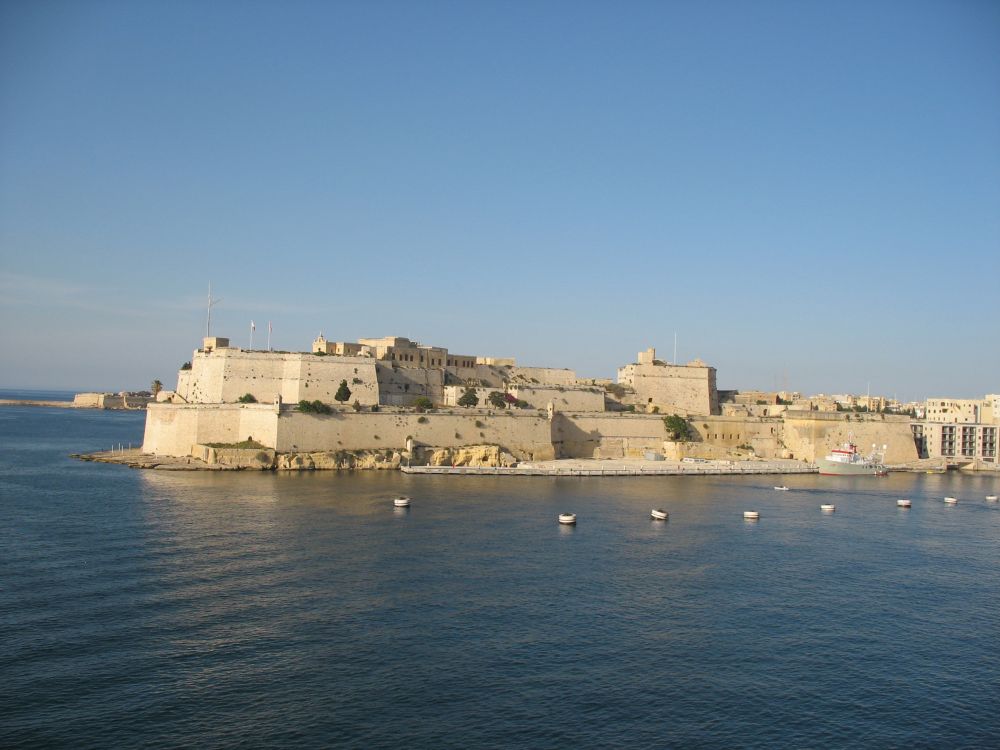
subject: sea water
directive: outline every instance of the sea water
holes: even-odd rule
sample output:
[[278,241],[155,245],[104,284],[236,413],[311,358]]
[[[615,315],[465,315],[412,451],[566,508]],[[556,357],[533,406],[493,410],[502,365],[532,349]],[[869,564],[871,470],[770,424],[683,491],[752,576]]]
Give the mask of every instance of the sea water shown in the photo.
[[[0,415],[0,747],[61,747],[658,748],[995,747],[1000,745],[1000,506],[984,502],[1000,483],[989,476],[894,474],[885,479],[812,476],[591,478],[406,476],[397,472],[299,473],[142,471],[72,460],[67,454],[141,442],[143,414],[4,406]],[[397,492],[414,498],[409,511],[392,508]],[[559,512],[577,513],[576,527],[558,525]],[[668,522],[649,520],[653,507],[669,510]],[[743,521],[744,510],[760,511],[759,522]],[[902,496],[913,500],[910,511],[895,507]]]

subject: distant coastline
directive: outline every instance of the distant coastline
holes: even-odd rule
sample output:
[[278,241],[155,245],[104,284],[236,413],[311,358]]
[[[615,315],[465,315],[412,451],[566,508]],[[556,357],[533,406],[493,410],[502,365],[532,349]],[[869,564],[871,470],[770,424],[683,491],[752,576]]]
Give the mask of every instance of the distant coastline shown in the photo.
[[38,407],[75,408],[87,408],[78,406],[73,401],[55,400],[16,399],[0,399],[0,406],[29,406]]
[[0,389],[0,406],[64,408],[85,408],[105,410],[145,410],[146,405],[153,400],[153,396],[147,392],[77,392],[52,390]]

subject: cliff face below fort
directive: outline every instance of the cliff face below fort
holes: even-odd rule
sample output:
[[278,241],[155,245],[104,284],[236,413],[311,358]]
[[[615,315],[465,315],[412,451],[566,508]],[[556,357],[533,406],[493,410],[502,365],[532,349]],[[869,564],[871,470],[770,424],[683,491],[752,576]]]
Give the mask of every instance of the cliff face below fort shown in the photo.
[[[272,449],[227,447],[194,445],[190,456],[207,467],[249,470],[303,471],[316,470],[396,470],[404,460],[404,453],[394,450],[349,450],[277,453]],[[406,458],[416,465],[487,467],[509,467],[517,464],[516,458],[496,445],[473,445],[460,448],[433,449],[427,448],[419,449]]]

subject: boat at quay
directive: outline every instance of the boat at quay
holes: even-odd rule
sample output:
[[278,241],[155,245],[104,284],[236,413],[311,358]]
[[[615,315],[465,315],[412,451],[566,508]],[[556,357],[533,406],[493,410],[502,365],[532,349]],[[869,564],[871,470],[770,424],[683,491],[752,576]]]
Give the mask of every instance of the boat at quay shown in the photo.
[[872,452],[866,456],[860,454],[856,444],[852,441],[842,444],[841,448],[832,450],[826,457],[817,461],[820,475],[861,475],[884,476],[889,472],[882,460],[887,446],[882,446],[882,452],[878,451],[876,445],[872,445]]

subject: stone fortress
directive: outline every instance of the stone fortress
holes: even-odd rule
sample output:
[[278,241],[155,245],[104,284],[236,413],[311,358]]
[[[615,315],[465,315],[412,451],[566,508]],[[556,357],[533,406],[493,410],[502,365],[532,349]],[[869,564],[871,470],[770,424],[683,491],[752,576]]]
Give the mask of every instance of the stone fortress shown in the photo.
[[[886,462],[905,463],[921,458],[908,415],[841,413],[820,402],[752,392],[718,392],[715,368],[697,359],[686,364],[666,363],[650,348],[619,369],[616,380],[580,379],[571,369],[519,366],[514,359],[458,354],[398,337],[332,343],[319,335],[308,352],[245,351],[221,337],[208,337],[180,371],[175,391],[163,391],[148,408],[143,453],[161,456],[216,456],[220,450],[247,446],[280,468],[375,466],[386,468],[408,463],[479,460],[504,464],[562,458],[621,459],[658,457],[719,459],[790,458],[811,462],[850,438],[862,446],[887,444]],[[685,421],[687,436],[677,436],[665,418],[676,415]],[[324,414],[302,408],[299,402],[322,402]],[[346,399],[336,400],[342,385],[350,392]]]

